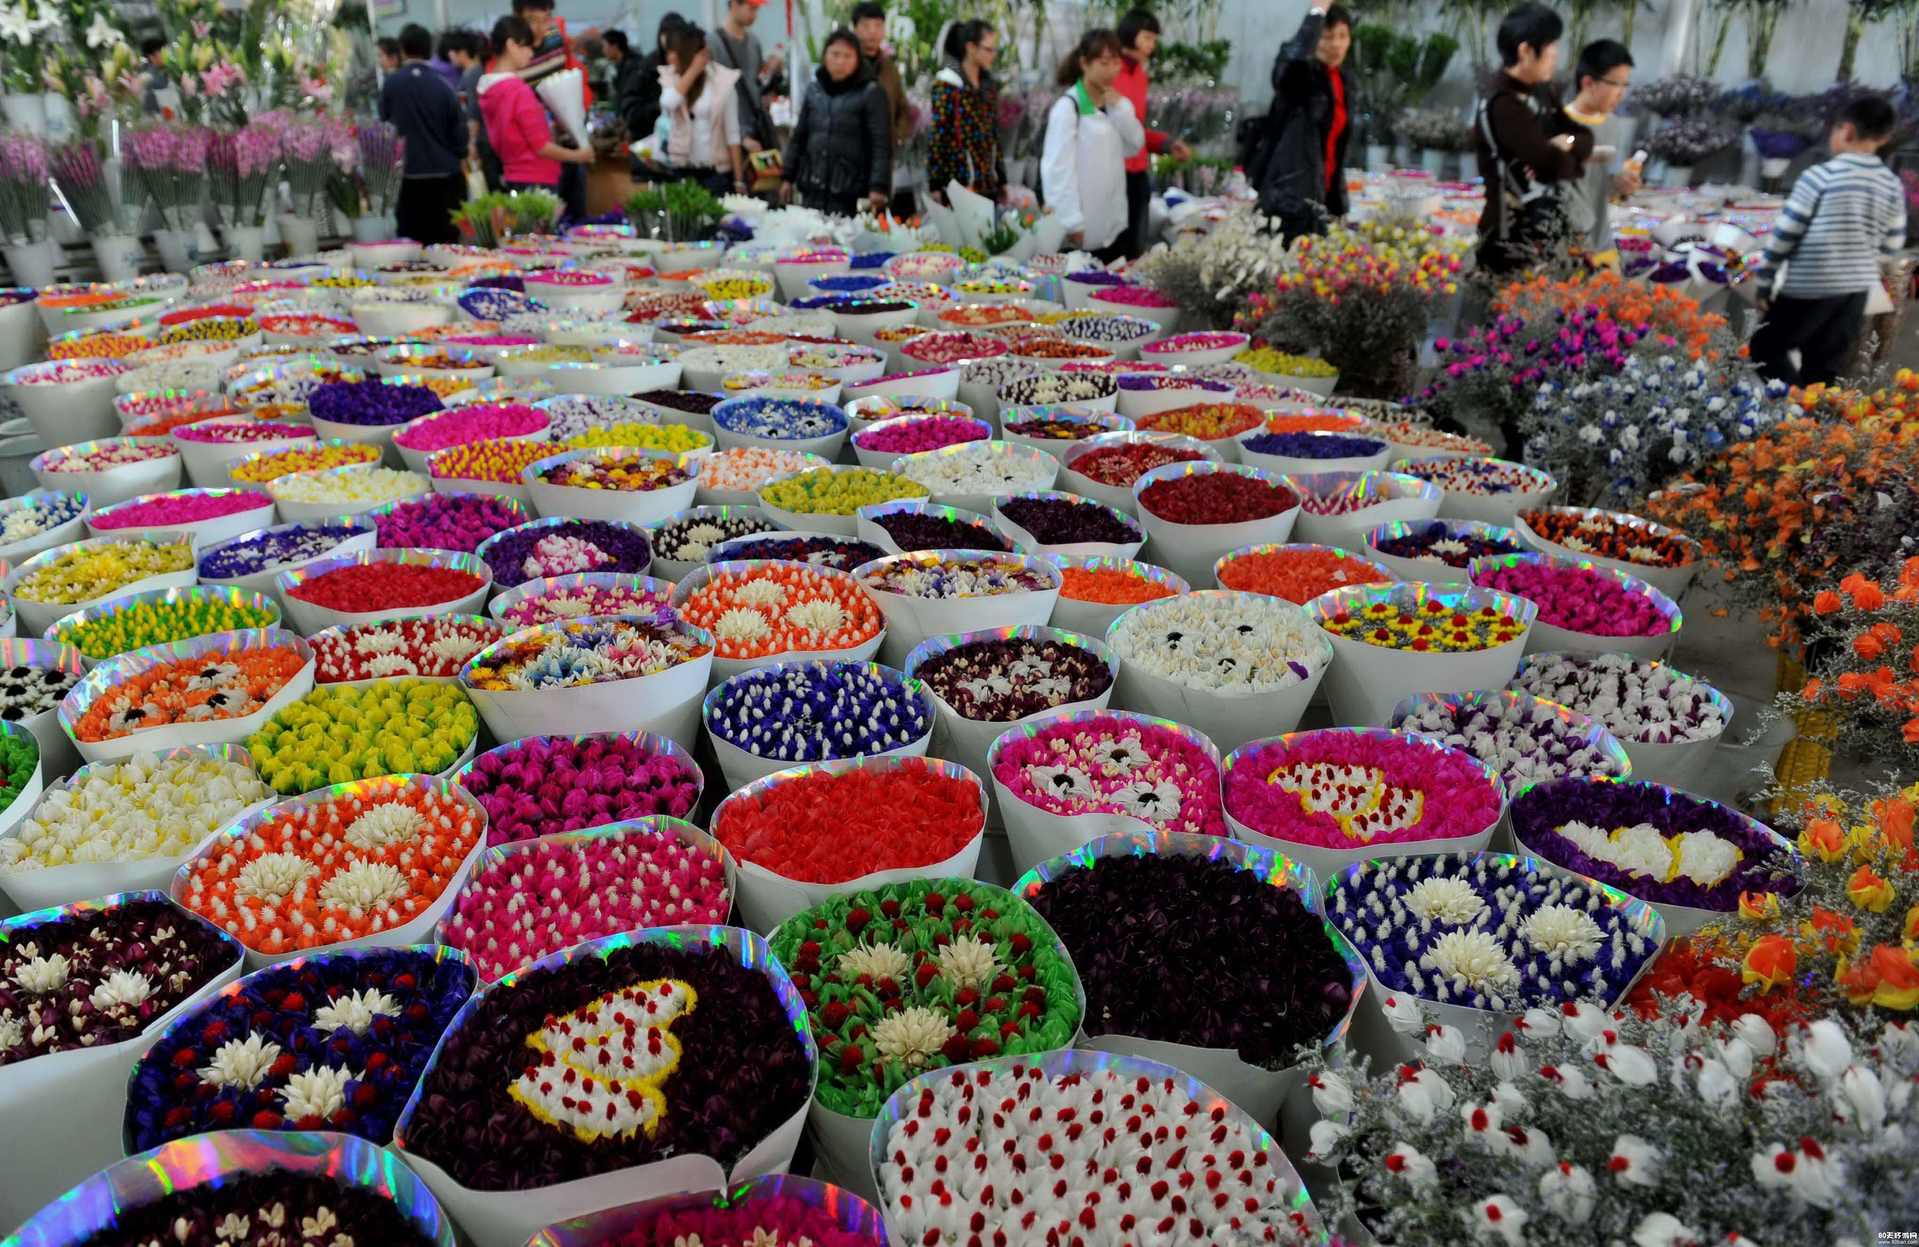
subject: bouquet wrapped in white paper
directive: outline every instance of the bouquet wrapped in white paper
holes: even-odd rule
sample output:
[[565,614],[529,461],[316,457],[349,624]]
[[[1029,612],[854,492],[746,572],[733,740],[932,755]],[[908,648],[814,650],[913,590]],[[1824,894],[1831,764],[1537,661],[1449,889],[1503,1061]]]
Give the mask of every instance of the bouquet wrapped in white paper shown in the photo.
[[566,68],[548,76],[537,83],[535,88],[541,100],[566,131],[575,146],[585,146],[588,142],[582,72],[576,68]]

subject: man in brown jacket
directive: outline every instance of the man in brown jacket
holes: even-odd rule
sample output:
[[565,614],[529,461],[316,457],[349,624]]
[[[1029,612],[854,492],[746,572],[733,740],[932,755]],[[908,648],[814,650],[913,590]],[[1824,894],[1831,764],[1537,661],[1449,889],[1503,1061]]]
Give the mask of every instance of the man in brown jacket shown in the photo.
[[887,96],[891,138],[895,153],[910,135],[911,110],[897,65],[884,48],[886,29],[885,13],[881,5],[873,0],[863,0],[852,10],[853,26],[867,70]]

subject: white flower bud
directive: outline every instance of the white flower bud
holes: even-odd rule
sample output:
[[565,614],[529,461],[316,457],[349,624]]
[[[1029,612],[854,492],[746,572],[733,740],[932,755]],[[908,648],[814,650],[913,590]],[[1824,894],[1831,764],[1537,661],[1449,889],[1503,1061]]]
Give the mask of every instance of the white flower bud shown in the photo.
[[1802,1053],[1807,1064],[1820,1078],[1829,1080],[1838,1077],[1853,1060],[1851,1046],[1840,1026],[1830,1019],[1823,1019],[1807,1025],[1802,1041]]
[[1646,1216],[1635,1229],[1633,1239],[1634,1247],[1690,1247],[1698,1241],[1698,1233],[1667,1213],[1655,1212]]

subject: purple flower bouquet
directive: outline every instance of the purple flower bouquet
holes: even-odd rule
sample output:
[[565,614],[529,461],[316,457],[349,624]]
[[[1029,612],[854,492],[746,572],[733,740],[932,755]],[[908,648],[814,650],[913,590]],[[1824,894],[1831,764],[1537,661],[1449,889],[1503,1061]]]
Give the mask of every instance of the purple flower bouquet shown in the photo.
[[[456,1017],[396,1128],[393,1146],[483,1247],[519,1245],[542,1226],[657,1189],[715,1189],[789,1167],[816,1078],[817,1050],[803,1020],[804,1003],[760,936],[730,926],[647,931],[596,939],[551,956],[478,992]],[[648,1168],[671,1159],[670,1176]]]
[[[1028,871],[1013,887],[1051,925],[1072,957],[1087,996],[1087,1045],[1110,1050],[1103,1037],[1125,1038],[1124,1051],[1173,1062],[1211,1083],[1244,1088],[1249,1078],[1259,1091],[1234,1097],[1256,1120],[1273,1120],[1289,1084],[1273,1075],[1293,1064],[1299,1048],[1336,1043],[1344,1034],[1363,987],[1364,972],[1351,948],[1323,917],[1312,872],[1268,850],[1211,837],[1136,832],[1107,836]],[[1139,926],[1114,924],[1113,914],[1130,914]]]
[[34,1216],[8,1242],[44,1247],[146,1247],[160,1242],[172,1247],[350,1247],[456,1247],[452,1224],[421,1180],[378,1147],[354,1136],[328,1133],[229,1130],[179,1140],[113,1162]]
[[177,908],[161,892],[130,892],[0,919],[0,1098],[8,1123],[31,1123],[31,1128],[0,1129],[0,1223],[14,1225],[123,1153],[115,1128],[125,1101],[126,1077],[151,1035],[205,994],[238,977],[244,960],[240,944],[202,919]]
[[1520,848],[1559,868],[1595,879],[1648,902],[1663,913],[1673,934],[1683,934],[1716,916],[1736,912],[1742,892],[1790,894],[1798,889],[1792,846],[1762,823],[1717,803],[1653,783],[1604,783],[1581,779],[1564,779],[1530,786],[1512,798],[1511,813],[1514,836]]
[[522,524],[481,541],[475,552],[492,569],[495,586],[504,590],[533,579],[590,571],[633,574],[645,574],[651,565],[652,551],[644,531],[637,526],[612,520],[589,520],[558,517]]
[[267,1130],[338,1130],[384,1145],[442,1033],[477,984],[474,969],[462,953],[442,947],[364,949],[311,956],[258,971],[177,1019],[144,1054],[129,1081],[124,1131],[130,1154],[188,1135],[237,1127]]

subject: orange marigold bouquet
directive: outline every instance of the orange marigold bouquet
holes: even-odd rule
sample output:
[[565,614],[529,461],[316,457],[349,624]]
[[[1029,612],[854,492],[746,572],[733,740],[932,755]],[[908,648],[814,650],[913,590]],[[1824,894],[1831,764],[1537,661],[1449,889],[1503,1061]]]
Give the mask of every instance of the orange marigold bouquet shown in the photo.
[[1777,641],[1800,641],[1813,594],[1857,568],[1876,569],[1899,557],[1919,502],[1919,376],[1902,370],[1891,388],[1866,395],[1817,388],[1792,395],[1804,414],[1781,422],[1763,435],[1733,445],[1648,501],[1647,515],[1694,536],[1725,571],[1731,596],[1778,624]]
[[1704,1006],[1707,1020],[1726,1023],[1756,1015],[1783,1034],[1791,1024],[1831,1013],[1861,1032],[1878,1028],[1877,1010],[1909,1015],[1919,1003],[1919,967],[1914,960],[1919,933],[1919,858],[1914,849],[1915,810],[1919,810],[1919,784],[1901,789],[1886,787],[1865,796],[1824,791],[1801,799],[1781,820],[1781,833],[1796,834],[1802,887],[1782,900],[1777,894],[1743,895],[1738,915],[1673,941],[1641,978],[1628,1001],[1645,1017],[1662,1012],[1664,999],[1690,996]]
[[1627,280],[1614,272],[1601,270],[1558,279],[1543,274],[1505,286],[1492,304],[1494,312],[1529,318],[1595,307],[1617,323],[1648,328],[1656,344],[1681,353],[1691,359],[1716,358],[1721,352],[1712,339],[1728,327],[1725,317],[1703,311],[1698,301],[1674,287]]
[[1837,733],[1835,747],[1908,774],[1919,770],[1919,557],[1904,559],[1893,573],[1877,579],[1856,570],[1813,596],[1806,630],[1811,640],[1810,678],[1800,692],[1787,699],[1790,709],[1827,711],[1835,716]]

